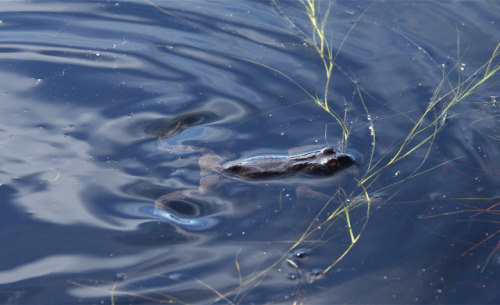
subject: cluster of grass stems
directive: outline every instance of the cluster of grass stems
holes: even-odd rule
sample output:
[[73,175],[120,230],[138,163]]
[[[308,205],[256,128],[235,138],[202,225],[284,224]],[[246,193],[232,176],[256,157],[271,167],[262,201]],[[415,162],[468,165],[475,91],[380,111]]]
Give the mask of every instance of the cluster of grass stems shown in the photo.
[[[321,61],[325,71],[326,86],[322,97],[314,96],[287,75],[282,75],[300,87],[315,103],[332,116],[334,120],[340,127],[342,131],[342,148],[347,147],[352,128],[349,122],[347,112],[338,112],[328,99],[328,91],[335,69],[350,78],[355,85],[359,102],[366,113],[367,122],[372,140],[372,149],[362,177],[357,181],[357,190],[348,194],[342,189],[338,190],[325,205],[297,241],[295,241],[289,251],[301,246],[319,228],[323,228],[336,219],[343,219],[346,223],[351,243],[343,253],[332,261],[330,265],[323,270],[324,275],[349,252],[359,239],[368,222],[373,194],[378,194],[388,190],[419,175],[426,173],[445,164],[439,164],[431,168],[422,168],[427,161],[437,134],[446,127],[446,123],[451,117],[450,110],[473,94],[500,70],[500,43],[496,46],[488,60],[471,75],[465,78],[462,76],[460,63],[463,59],[460,53],[460,37],[457,29],[457,65],[450,67],[438,64],[419,44],[403,34],[398,32],[402,36],[421,51],[442,73],[442,77],[424,111],[414,122],[413,126],[404,139],[395,144],[395,148],[386,156],[375,156],[376,138],[376,130],[371,119],[369,108],[365,101],[365,96],[371,96],[355,80],[342,70],[335,62],[345,42],[358,23],[371,6],[364,10],[353,23],[338,46],[334,49],[327,39],[327,22],[333,1],[297,0],[303,7],[306,15],[310,22],[311,30],[309,34],[304,32],[282,13],[314,49]],[[410,174],[396,182],[375,189],[374,183],[387,168],[413,155],[417,152],[425,151],[424,155]],[[367,208],[363,221],[354,221],[351,217],[351,211],[361,207]],[[327,212],[331,214],[320,225],[315,221]],[[332,201],[336,202],[338,206],[333,212],[326,210]],[[361,228],[355,233],[352,224],[361,222]],[[459,72],[458,81],[452,82],[450,75]],[[278,3],[273,0],[274,6],[280,9]]]

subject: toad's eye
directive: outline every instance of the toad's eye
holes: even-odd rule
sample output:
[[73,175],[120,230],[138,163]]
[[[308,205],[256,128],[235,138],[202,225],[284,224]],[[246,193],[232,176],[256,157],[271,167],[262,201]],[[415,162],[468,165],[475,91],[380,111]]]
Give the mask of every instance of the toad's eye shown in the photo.
[[328,159],[327,161],[326,159],[325,165],[329,167],[335,167],[337,164],[337,160],[335,159]]
[[321,150],[321,153],[325,155],[331,155],[336,154],[336,151],[332,148],[325,148]]

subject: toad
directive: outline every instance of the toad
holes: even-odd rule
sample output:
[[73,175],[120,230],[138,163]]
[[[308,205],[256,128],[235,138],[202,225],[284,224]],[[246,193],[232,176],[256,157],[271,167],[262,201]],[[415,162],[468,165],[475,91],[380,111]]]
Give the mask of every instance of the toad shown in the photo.
[[334,149],[329,147],[304,153],[291,155],[268,155],[252,157],[234,161],[227,162],[221,157],[212,151],[206,148],[199,148],[187,145],[173,145],[164,150],[171,152],[186,151],[196,151],[202,154],[199,160],[200,172],[200,182],[198,188],[194,189],[175,191],[158,198],[155,203],[155,209],[158,211],[164,209],[166,202],[177,200],[182,200],[202,195],[214,190],[230,180],[252,180],[277,179],[295,175],[318,176],[330,176],[343,169],[348,167],[354,163],[353,157],[347,154],[337,153]]

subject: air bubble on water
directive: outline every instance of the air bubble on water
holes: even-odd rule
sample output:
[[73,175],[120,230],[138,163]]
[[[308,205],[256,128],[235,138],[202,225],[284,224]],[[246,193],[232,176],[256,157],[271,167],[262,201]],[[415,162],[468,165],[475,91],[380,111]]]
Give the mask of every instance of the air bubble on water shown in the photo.
[[116,276],[115,274],[116,280],[120,281],[125,279],[125,274],[121,272],[119,273],[117,273]]
[[319,277],[323,275],[323,270],[319,268],[317,268],[313,269],[310,273],[310,276],[313,277]]
[[296,273],[290,273],[287,275],[288,279],[293,280],[295,280],[300,276]]
[[298,258],[304,258],[309,255],[311,251],[308,249],[299,249],[295,251],[294,251],[293,255]]

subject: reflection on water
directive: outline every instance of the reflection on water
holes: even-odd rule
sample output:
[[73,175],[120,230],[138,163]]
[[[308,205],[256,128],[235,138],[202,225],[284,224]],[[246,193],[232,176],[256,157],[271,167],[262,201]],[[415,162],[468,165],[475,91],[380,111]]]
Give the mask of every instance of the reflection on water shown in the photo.
[[[315,9],[318,14],[330,13],[324,24],[335,59],[331,79],[327,81],[328,62],[321,61],[313,43],[307,41],[314,29],[301,1],[240,2],[125,2],[110,3],[18,2],[3,5],[0,23],[0,85],[2,97],[0,127],[2,167],[0,171],[1,223],[0,238],[4,245],[0,257],[0,303],[161,303],[395,303],[494,303],[500,297],[495,285],[500,265],[498,246],[498,127],[498,76],[493,77],[455,107],[446,109],[454,94],[442,95],[434,111],[447,113],[435,125],[430,115],[421,122],[440,129],[438,134],[427,128],[408,140],[420,144],[401,162],[389,163],[425,110],[442,80],[441,64],[448,69],[450,84],[485,75],[473,73],[489,59],[498,41],[498,8],[494,2],[373,2],[335,2],[329,9],[325,1]],[[298,177],[268,181],[206,180],[207,150],[226,161],[261,155],[285,155],[306,146],[311,150],[329,147],[354,156],[357,165],[331,177]],[[327,102],[341,120],[336,120],[313,101]],[[366,173],[375,173],[371,181],[358,188]],[[180,195],[173,200],[159,200],[170,194]],[[457,31],[461,47],[457,55]]]

